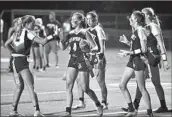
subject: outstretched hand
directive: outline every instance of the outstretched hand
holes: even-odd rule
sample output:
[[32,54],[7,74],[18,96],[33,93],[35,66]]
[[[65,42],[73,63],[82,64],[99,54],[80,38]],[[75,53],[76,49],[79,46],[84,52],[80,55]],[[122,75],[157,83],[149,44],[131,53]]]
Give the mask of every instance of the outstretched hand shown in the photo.
[[126,36],[124,34],[121,36],[120,37],[119,41],[125,44],[128,44],[129,42]]

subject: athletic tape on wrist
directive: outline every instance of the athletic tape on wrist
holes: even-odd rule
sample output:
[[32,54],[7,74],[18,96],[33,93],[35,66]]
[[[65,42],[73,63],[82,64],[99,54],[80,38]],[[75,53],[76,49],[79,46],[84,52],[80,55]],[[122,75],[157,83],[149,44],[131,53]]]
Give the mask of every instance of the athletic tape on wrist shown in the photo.
[[164,62],[165,60],[166,62],[167,58],[166,54],[162,54],[161,57]]
[[50,35],[46,38],[49,40],[53,38],[53,37],[54,36]]

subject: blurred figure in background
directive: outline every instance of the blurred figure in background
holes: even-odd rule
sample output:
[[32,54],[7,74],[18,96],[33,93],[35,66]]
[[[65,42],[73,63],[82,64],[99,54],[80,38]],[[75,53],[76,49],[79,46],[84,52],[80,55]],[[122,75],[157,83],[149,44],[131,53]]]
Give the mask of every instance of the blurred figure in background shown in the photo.
[[60,40],[58,35],[59,35],[60,30],[61,26],[60,24],[56,19],[56,17],[55,12],[51,11],[49,14],[49,21],[46,26],[46,30],[47,38],[52,38],[52,40],[48,42],[45,46],[45,51],[46,55],[45,60],[46,58],[46,67],[49,67],[49,55],[51,51],[52,50],[55,56],[55,60],[56,62],[55,64],[56,68],[59,68],[58,63],[58,48],[59,40]]
[[1,43],[1,47],[5,46],[4,45],[3,38],[3,33],[4,23],[3,19],[0,19],[0,33]]
[[[33,42],[32,47],[33,57],[34,63],[33,68],[40,71],[44,71],[45,69],[45,54],[44,45],[42,45],[36,42]],[[34,30],[36,34],[40,37],[45,38],[46,36],[45,27],[43,26],[43,22],[41,18],[37,18],[35,21],[35,26]]]

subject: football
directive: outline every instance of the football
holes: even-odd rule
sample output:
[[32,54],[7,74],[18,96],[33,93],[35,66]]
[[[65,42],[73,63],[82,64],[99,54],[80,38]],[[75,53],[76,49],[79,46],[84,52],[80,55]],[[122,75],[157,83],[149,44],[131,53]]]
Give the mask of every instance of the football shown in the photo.
[[87,53],[91,52],[90,51],[90,45],[88,41],[86,40],[81,40],[79,43],[79,47],[80,47],[82,52]]

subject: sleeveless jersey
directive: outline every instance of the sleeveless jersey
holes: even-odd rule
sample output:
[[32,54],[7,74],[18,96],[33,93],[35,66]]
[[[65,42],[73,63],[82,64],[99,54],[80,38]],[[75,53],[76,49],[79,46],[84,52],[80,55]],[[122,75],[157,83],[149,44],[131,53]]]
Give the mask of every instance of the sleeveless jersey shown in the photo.
[[88,30],[90,33],[93,39],[97,45],[98,47],[98,51],[99,53],[101,49],[99,40],[106,40],[106,36],[104,31],[103,30],[100,26],[101,25],[97,25],[93,28],[89,28]]
[[141,42],[140,44],[141,39],[142,39],[146,40],[147,38],[143,28],[142,27],[138,27],[138,29],[134,31],[134,32],[131,37],[131,46],[130,50],[131,50],[136,54],[141,54],[142,53],[141,50]]
[[14,38],[14,39],[12,44],[14,48],[14,52],[12,53],[18,54],[22,54],[27,56],[30,55],[30,50],[32,43],[33,40],[36,35],[37,34],[32,33],[34,32],[28,31],[28,30],[24,28],[23,30],[22,28],[22,31],[20,35],[18,37],[16,33],[12,33],[14,34],[10,37],[13,38]]
[[147,46],[149,51],[155,53],[153,54],[159,55],[160,53],[158,49],[158,43],[156,37],[153,35],[157,35],[161,33],[160,30],[159,26],[158,25],[154,23],[151,23],[145,27],[147,31]]
[[76,57],[82,59],[84,58],[83,53],[81,50],[80,46],[79,48],[79,43],[81,40],[85,40],[86,39],[85,35],[85,31],[86,30],[82,29],[77,33],[75,33],[74,30],[70,31],[67,37],[68,42],[69,40],[70,49],[71,47],[70,53],[71,55]]

